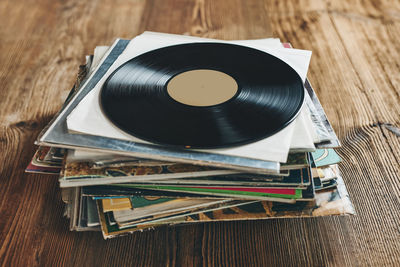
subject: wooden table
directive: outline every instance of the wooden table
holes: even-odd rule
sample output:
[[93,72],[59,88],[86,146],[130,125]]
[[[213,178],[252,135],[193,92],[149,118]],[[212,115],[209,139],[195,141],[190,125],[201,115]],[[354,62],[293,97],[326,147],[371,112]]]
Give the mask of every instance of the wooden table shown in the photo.
[[[1,0],[0,5],[0,170],[1,177],[0,201],[0,260],[5,266],[104,265],[176,265],[180,266],[195,265],[299,265],[316,266],[373,265],[377,266],[400,265],[400,148],[399,143],[400,127],[400,1],[362,1],[330,0],[326,1],[196,0],[134,0],[64,1],[42,0],[35,1]],[[348,217],[335,217],[218,223],[209,223],[180,227],[162,227],[155,230],[106,241],[96,232],[68,232],[68,222],[63,216],[63,206],[56,176],[24,174],[24,170],[35,150],[33,143],[39,132],[59,109],[74,81],[78,65],[83,63],[85,55],[90,54],[96,45],[110,45],[116,37],[131,38],[145,30],[157,31],[224,39],[239,39],[277,37],[292,43],[294,47],[313,51],[309,77],[343,145],[339,152],[343,159],[340,166],[357,215]]]

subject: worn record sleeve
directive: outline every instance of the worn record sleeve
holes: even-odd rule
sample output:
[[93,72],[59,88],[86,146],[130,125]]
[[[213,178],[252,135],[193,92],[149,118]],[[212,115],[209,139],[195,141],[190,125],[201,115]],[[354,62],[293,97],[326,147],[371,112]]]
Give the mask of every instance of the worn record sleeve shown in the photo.
[[136,231],[140,231],[152,229],[155,227],[163,225],[171,225],[181,221],[182,216],[183,217],[192,215],[193,216],[202,212],[210,212],[216,210],[252,203],[254,201],[230,201],[223,203],[211,205],[208,207],[197,209],[191,209],[182,213],[178,215],[174,214],[162,217],[154,218],[150,218],[144,222],[137,224],[129,225],[123,225],[116,222],[112,212],[104,212],[101,201],[97,201],[98,208],[98,212],[100,220],[101,228],[103,233],[103,237],[106,239],[128,234]]
[[284,202],[289,203],[293,203],[302,196],[302,189],[292,188],[266,187],[254,187],[232,186],[192,186],[170,185],[153,185],[131,184],[122,184],[118,185],[113,185],[117,187],[134,188],[153,190],[158,190],[164,192],[191,193],[200,195],[221,197],[242,199],[245,200],[267,200]]
[[87,226],[90,227],[96,228],[96,230],[100,230],[99,225],[100,227],[100,224],[97,209],[96,201],[91,197],[87,197]]
[[355,211],[349,197],[340,174],[337,179],[337,186],[316,192],[314,201],[296,203],[296,205],[291,204],[267,201],[238,201],[233,204],[203,211],[194,212],[192,213],[151,220],[135,225],[129,225],[121,228],[110,220],[107,213],[102,210],[101,202],[98,202],[99,208],[99,214],[104,238],[106,239],[134,232],[153,228],[162,225],[179,225],[188,223],[207,222],[225,221],[248,220],[261,220],[279,218],[288,218],[311,217],[339,215],[354,215]]
[[121,158],[119,161],[118,158],[112,158],[107,163],[105,159],[101,159],[93,161],[72,161],[68,155],[63,174],[59,179],[61,187],[70,187],[107,184],[135,182],[146,182],[175,179],[190,177],[201,177],[233,174],[240,173],[239,171],[219,169],[210,167],[189,164],[177,163],[131,158]]
[[[305,99],[305,103],[309,110],[313,124],[319,139],[319,141],[315,142],[316,148],[333,148],[340,147],[341,144],[332,126],[329,121],[323,108],[315,92],[308,79],[306,79],[304,86],[307,93]],[[291,43],[283,43],[282,45],[286,48],[292,48]]]
[[[289,184],[294,185],[293,177],[297,174],[299,170],[284,172],[278,175],[251,174],[227,169],[220,169],[204,166],[179,163],[165,162],[127,157],[120,157],[117,155],[97,153],[76,153],[77,151],[69,150],[62,174],[59,180],[61,187],[70,187],[126,183],[150,183],[154,184],[158,183],[197,184],[226,184],[259,185],[262,183],[276,181],[282,182],[283,177],[288,177]],[[305,158],[305,153],[291,154],[287,165],[293,168],[300,168],[308,163]],[[219,176],[225,176],[224,178],[218,179]],[[88,158],[93,158],[89,162]]]
[[[305,83],[305,87],[309,96],[311,100],[314,105],[316,111],[319,116],[320,123],[324,126],[327,132],[327,138],[324,139],[320,142],[316,144],[317,149],[318,148],[333,148],[342,146],[332,126],[329,121],[321,104],[310,83],[307,78]],[[313,113],[315,117],[317,117],[317,121],[318,120],[316,113]]]
[[[113,211],[114,217],[117,222],[124,223],[131,221],[139,220],[147,218],[150,216],[160,215],[164,215],[172,213],[176,213],[191,209],[207,207],[207,206],[217,204],[221,204],[232,200],[228,199],[208,199],[168,198],[161,198],[154,200],[150,200],[145,198],[139,197],[132,197],[131,200],[133,208],[129,210],[119,210]],[[104,209],[104,202],[103,207]]]
[[138,221],[131,221],[123,223],[118,223],[120,229],[128,229],[137,226],[147,226],[150,224],[154,226],[166,224],[171,225],[175,224],[178,221],[184,216],[189,216],[197,214],[204,212],[209,212],[221,209],[238,206],[253,202],[255,201],[245,201],[232,200],[226,201],[206,206],[207,207],[191,208],[183,211],[177,212],[168,213],[163,215],[156,215],[152,217]]

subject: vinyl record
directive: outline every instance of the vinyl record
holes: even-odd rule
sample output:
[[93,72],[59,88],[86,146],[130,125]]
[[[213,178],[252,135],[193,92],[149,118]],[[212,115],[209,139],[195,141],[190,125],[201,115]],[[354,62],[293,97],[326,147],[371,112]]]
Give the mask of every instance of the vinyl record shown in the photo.
[[100,101],[103,112],[110,121],[128,134],[153,143],[172,146],[198,148],[217,148],[235,146],[257,141],[278,132],[292,122],[301,108],[304,98],[303,82],[295,70],[281,60],[262,51],[243,46],[220,43],[192,43],[161,48],[140,55],[123,64],[110,75],[103,86],[100,95]]

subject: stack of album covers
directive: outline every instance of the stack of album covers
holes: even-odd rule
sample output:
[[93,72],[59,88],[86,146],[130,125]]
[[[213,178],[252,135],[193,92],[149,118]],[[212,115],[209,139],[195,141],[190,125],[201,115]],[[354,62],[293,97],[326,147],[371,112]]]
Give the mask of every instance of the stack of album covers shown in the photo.
[[310,51],[295,49],[275,38],[251,40],[228,41],[150,32],[145,32],[131,40],[118,39],[110,46],[99,46],[80,68],[76,83],[62,108],[39,136],[36,143],[39,147],[26,171],[57,175],[66,207],[65,214],[70,220],[70,229],[78,231],[101,231],[105,239],[133,232],[156,228],[162,225],[180,225],[202,222],[244,220],[262,220],[271,218],[323,216],[355,214],[339,170],[340,158],[334,149],[340,147],[340,143],[314,91],[306,77],[311,55]]

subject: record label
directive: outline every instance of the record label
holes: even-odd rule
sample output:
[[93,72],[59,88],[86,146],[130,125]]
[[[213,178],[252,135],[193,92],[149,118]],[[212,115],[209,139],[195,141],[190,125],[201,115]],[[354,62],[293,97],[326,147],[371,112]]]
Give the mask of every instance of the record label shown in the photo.
[[105,116],[115,125],[130,135],[157,144],[180,147],[203,148],[217,148],[237,146],[257,141],[272,135],[284,128],[295,119],[301,109],[304,99],[304,90],[303,83],[296,71],[283,61],[263,51],[243,46],[220,43],[190,43],[161,48],[139,55],[120,66],[107,79],[100,92],[100,105]]
[[220,71],[201,69],[203,70],[193,70],[184,72],[177,75],[170,80],[167,85],[167,92],[173,99],[183,104],[194,106],[211,106],[223,103],[234,97],[238,91],[238,86],[236,81],[230,76]]

